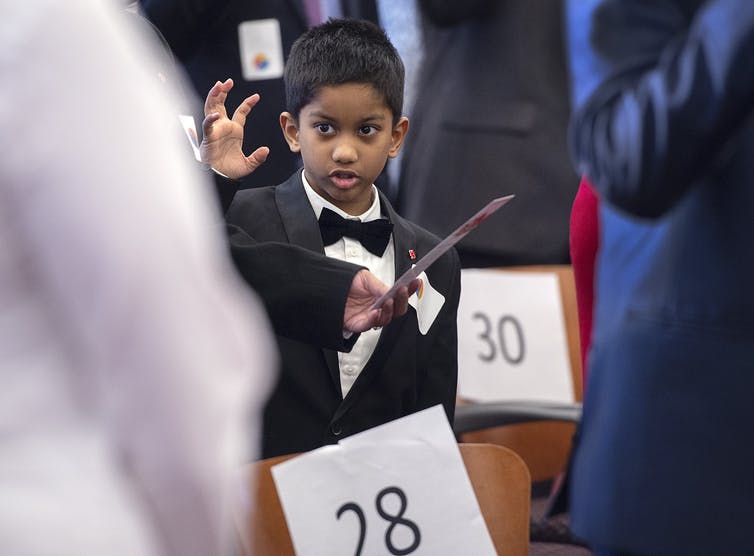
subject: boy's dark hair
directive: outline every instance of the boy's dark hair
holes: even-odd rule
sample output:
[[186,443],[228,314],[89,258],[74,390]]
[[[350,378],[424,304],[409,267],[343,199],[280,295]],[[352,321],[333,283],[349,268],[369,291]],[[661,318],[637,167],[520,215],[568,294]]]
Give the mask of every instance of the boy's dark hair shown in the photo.
[[312,100],[320,87],[350,83],[363,83],[372,85],[381,95],[393,114],[393,123],[397,122],[402,113],[404,78],[404,65],[398,53],[382,29],[369,21],[353,19],[332,19],[310,29],[298,38],[292,46],[284,71],[287,110],[298,120],[301,109]]

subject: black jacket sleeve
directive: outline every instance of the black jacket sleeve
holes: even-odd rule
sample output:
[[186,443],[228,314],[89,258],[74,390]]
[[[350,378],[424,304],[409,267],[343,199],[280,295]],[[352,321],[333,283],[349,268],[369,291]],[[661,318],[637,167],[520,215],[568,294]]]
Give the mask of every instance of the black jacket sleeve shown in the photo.
[[260,296],[267,310],[277,334],[296,340],[339,351],[350,351],[359,335],[355,333],[345,340],[343,333],[343,319],[347,297],[354,277],[361,267],[320,255],[294,245],[272,242],[258,242],[237,226],[228,225],[227,229],[232,257],[237,269],[243,278]]

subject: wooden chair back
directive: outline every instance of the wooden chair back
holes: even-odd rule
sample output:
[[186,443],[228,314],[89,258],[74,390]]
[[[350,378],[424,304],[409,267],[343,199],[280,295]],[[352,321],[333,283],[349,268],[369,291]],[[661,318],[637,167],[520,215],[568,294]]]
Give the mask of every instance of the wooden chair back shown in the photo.
[[481,511],[494,545],[499,555],[510,556],[525,556],[529,554],[531,479],[527,466],[515,452],[501,446],[477,443],[466,444],[460,443],[459,447]]
[[264,459],[250,464],[244,469],[244,473],[248,478],[251,491],[247,499],[250,505],[248,510],[237,516],[237,526],[239,530],[241,556],[291,556],[295,554],[292,542],[281,504],[271,472],[272,467],[300,454],[293,454]]
[[[541,421],[496,427],[478,431],[465,433],[459,436],[459,441],[469,443],[489,443],[508,447],[520,455],[529,467],[533,482],[552,479],[562,472],[566,465],[571,449],[573,435],[575,431],[575,424],[562,422]],[[582,376],[578,319],[573,271],[571,265],[544,265],[500,268],[506,271],[537,272],[553,273],[557,275],[560,286],[562,303],[574,389],[574,401],[582,402]],[[470,403],[465,400],[459,399],[459,404]]]

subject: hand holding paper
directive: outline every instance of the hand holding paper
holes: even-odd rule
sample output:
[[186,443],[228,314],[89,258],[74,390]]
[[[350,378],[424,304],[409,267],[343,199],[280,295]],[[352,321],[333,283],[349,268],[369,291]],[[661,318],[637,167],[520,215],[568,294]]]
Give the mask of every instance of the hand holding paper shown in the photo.
[[389,290],[388,286],[367,270],[361,270],[355,275],[346,300],[343,324],[344,329],[351,332],[360,333],[375,327],[386,326],[392,319],[403,315],[407,310],[410,296],[418,289],[418,283],[414,284],[409,283],[406,289],[397,290],[392,299],[392,303],[385,304],[380,311],[373,310],[374,302]]
[[410,269],[401,276],[387,292],[377,299],[370,309],[377,309],[388,299],[394,296],[399,288],[408,285],[441,256],[459,241],[478,226],[492,214],[513,199],[516,195],[510,195],[494,199],[460,226],[431,250]]

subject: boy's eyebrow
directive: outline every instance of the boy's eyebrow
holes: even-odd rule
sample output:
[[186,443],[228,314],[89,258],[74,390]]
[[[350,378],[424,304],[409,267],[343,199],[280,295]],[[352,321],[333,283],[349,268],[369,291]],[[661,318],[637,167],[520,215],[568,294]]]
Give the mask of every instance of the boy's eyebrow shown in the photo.
[[[330,120],[337,120],[338,118],[332,116],[326,112],[318,110],[310,112],[310,117],[314,117],[319,118]],[[363,121],[382,121],[388,118],[383,114],[379,113],[375,113],[360,119]]]

